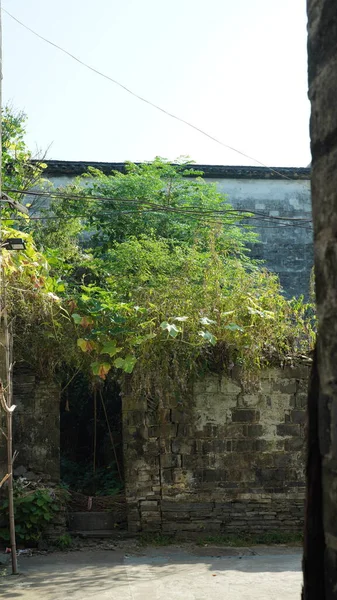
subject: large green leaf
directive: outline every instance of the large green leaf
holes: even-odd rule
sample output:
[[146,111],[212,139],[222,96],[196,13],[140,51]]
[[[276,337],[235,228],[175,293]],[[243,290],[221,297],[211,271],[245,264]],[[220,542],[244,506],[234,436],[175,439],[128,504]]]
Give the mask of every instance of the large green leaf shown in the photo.
[[124,359],[120,357],[121,358],[117,358],[114,362],[114,366],[121,369],[125,372],[128,373],[132,373],[132,372],[137,361],[137,358],[133,355],[128,354]]
[[208,331],[200,331],[199,334],[204,340],[208,342],[212,345],[215,346],[217,342],[217,340],[215,336],[211,333]]
[[104,344],[101,351],[103,354],[107,354],[111,357],[115,356],[118,353],[123,349],[119,347],[117,347],[116,342],[116,340],[112,340]]

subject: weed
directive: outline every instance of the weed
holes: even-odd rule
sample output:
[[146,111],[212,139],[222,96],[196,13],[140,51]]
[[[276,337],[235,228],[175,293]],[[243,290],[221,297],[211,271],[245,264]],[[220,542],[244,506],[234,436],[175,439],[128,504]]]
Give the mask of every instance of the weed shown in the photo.
[[62,534],[55,542],[56,547],[61,550],[66,550],[68,549],[72,546],[73,542],[72,538],[69,533]]
[[197,545],[202,546],[210,544],[220,545],[232,547],[237,547],[251,545],[268,545],[287,544],[300,545],[303,540],[302,534],[297,532],[262,532],[259,534],[220,534],[212,536],[203,537],[197,541]]
[[138,539],[139,545],[144,546],[165,546],[170,545],[175,542],[173,536],[166,535],[159,533],[143,533]]

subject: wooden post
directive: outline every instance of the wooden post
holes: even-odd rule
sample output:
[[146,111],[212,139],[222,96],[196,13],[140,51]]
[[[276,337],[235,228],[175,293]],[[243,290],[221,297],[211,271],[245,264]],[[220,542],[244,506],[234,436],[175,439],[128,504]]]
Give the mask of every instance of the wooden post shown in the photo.
[[17,556],[15,526],[14,499],[13,486],[13,414],[15,407],[12,402],[13,398],[13,357],[12,359],[13,340],[12,331],[8,319],[6,296],[6,288],[4,267],[2,264],[1,269],[1,311],[4,334],[5,366],[6,366],[6,382],[5,389],[1,383],[1,404],[6,413],[7,429],[7,476],[8,496],[9,518],[10,544],[11,550],[12,572],[13,575],[17,574]]

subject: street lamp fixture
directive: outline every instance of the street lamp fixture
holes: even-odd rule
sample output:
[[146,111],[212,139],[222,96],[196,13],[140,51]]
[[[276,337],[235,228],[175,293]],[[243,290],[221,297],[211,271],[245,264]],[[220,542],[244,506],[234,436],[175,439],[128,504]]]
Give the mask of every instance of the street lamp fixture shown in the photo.
[[9,239],[2,241],[4,242],[0,245],[4,248],[8,250],[23,250],[26,248],[26,244],[24,240],[21,238],[7,238]]

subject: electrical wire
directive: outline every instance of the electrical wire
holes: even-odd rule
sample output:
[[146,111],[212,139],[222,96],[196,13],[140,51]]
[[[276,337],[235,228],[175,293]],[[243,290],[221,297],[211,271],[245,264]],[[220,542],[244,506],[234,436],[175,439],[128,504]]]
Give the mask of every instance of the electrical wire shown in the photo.
[[[131,210],[115,210],[112,212],[100,213],[100,217],[114,217],[121,214],[145,214],[168,213],[166,209],[135,209]],[[29,221],[43,221],[50,220],[67,221],[75,219],[88,219],[88,214],[83,214],[81,215],[68,215],[66,216],[48,215],[36,217],[30,217]],[[302,224],[284,223],[276,225],[264,225],[261,229],[278,229],[288,227],[312,231],[312,228]],[[215,216],[205,219],[205,224],[222,224],[228,227],[239,227],[239,223],[228,223],[228,221],[224,222],[220,214],[217,219]],[[2,217],[0,221],[24,221],[24,217]],[[180,213],[186,217],[195,218],[195,215],[190,213]],[[242,223],[243,227],[249,227],[249,224]],[[99,219],[93,219],[93,221],[99,222]],[[204,218],[204,215],[196,215],[201,216]]]
[[265,219],[269,221],[275,220],[280,221],[287,221],[305,223],[310,223],[312,219],[303,219],[303,217],[293,217],[270,215],[246,209],[238,209],[234,208],[222,210],[212,209],[205,209],[196,205],[180,206],[181,207],[169,206],[163,206],[147,200],[106,197],[107,196],[88,196],[84,195],[52,192],[25,191],[12,188],[7,188],[6,192],[46,198],[65,200],[84,200],[88,202],[104,201],[119,202],[128,204],[152,206],[161,211],[174,212],[184,214],[189,213],[195,215],[218,215],[237,216],[241,213],[240,219],[253,219],[260,220]]
[[170,112],[158,105],[134,92],[129,88],[118,81],[81,60],[67,50],[43,36],[31,28],[21,21],[2,6],[2,11],[4,12],[21,26],[43,41],[54,47],[88,69],[118,86],[139,100],[149,105],[168,116],[182,123],[222,146],[246,158],[255,162],[281,177],[290,180],[290,178],[271,167],[270,167],[259,160],[239,150],[232,146],[227,144],[190,122]]

